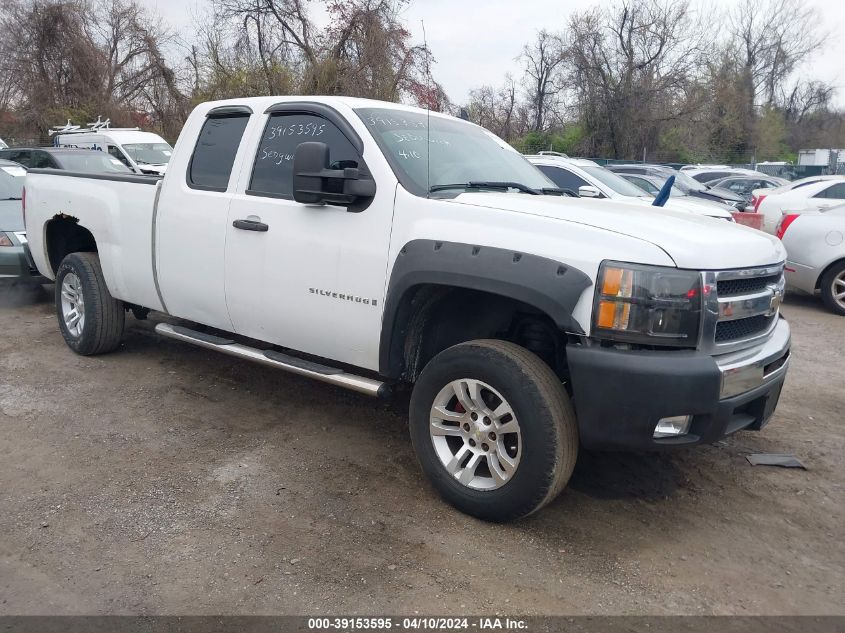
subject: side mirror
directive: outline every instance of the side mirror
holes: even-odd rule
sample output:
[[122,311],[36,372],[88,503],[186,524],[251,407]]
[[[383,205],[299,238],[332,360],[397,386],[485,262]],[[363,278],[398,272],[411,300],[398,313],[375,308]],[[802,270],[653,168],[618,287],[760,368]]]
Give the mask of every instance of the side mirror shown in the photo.
[[304,142],[299,145],[295,151],[293,163],[293,195],[296,202],[307,204],[329,204],[348,207],[362,202],[375,196],[376,190],[375,183],[371,178],[361,179],[358,168],[350,167],[339,169],[330,169],[330,152],[328,146],[321,142]]
[[586,185],[578,187],[578,193],[580,197],[591,198],[597,198],[602,197],[602,195],[598,188],[590,185]]

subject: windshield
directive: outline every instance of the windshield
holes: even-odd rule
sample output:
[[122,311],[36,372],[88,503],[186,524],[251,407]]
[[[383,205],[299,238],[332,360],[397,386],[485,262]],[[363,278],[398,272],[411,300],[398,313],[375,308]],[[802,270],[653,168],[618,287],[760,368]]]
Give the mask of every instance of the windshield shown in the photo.
[[[521,155],[503,141],[479,126],[455,119],[446,119],[439,116],[385,108],[360,108],[355,111],[369,129],[403,186],[414,195],[426,196],[432,187],[478,181],[518,183],[532,189],[555,188],[555,184]],[[443,190],[437,195],[454,195],[456,190]]]
[[81,151],[77,153],[69,152],[57,156],[63,168],[69,171],[74,171],[90,173],[116,172],[121,173],[132,173],[131,170],[118,160],[105,153],[96,151]]
[[640,188],[616,174],[600,166],[582,166],[581,169],[620,195],[630,197],[643,197],[647,194]]
[[172,154],[172,147],[166,143],[137,143],[121,145],[123,149],[137,164],[160,165],[168,164]]
[[24,182],[26,171],[23,167],[12,165],[2,165],[0,168],[0,199],[4,200],[13,199],[21,199],[21,194]]
[[[672,175],[676,176],[675,185],[684,192],[695,191],[706,191],[708,188],[688,175],[680,171],[675,171]],[[668,177],[661,176],[661,180],[664,184]]]

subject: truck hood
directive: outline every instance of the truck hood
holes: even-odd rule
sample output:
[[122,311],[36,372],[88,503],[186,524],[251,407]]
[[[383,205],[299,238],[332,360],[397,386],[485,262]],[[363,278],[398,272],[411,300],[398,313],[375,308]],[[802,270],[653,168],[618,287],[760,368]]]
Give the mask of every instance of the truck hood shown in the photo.
[[676,198],[670,197],[663,207],[668,209],[685,211],[702,215],[706,217],[723,219],[727,220],[733,217],[727,206],[716,201],[709,201],[702,199],[697,199],[690,197]]
[[[589,226],[628,236],[653,244],[668,254],[680,268],[707,270],[751,267],[774,264],[785,260],[786,252],[779,240],[758,230],[694,213],[643,205],[636,203],[551,196],[535,196],[518,193],[478,192],[460,194],[451,201],[455,203],[517,213],[521,213]],[[625,253],[607,253],[607,259],[625,260]]]

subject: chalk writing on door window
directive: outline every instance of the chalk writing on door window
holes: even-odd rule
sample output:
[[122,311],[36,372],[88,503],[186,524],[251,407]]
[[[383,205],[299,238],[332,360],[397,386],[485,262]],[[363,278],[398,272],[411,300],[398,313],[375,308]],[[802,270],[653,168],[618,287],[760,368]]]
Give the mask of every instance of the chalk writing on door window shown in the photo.
[[278,165],[288,161],[292,161],[295,155],[268,149],[270,148],[262,148],[260,160],[264,161],[264,160],[272,162]]
[[325,123],[318,123],[311,122],[307,123],[295,123],[287,125],[279,125],[269,127],[267,133],[266,140],[273,140],[280,137],[291,136],[305,136],[316,137],[322,135],[325,130]]

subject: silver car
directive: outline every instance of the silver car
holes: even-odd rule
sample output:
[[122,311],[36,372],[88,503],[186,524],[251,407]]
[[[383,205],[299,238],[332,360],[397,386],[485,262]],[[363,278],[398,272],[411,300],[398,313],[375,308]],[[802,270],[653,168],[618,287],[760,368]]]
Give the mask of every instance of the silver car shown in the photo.
[[826,307],[836,314],[845,316],[845,204],[823,210],[798,214],[784,214],[777,228],[777,233],[787,250],[786,281],[791,288],[810,294],[820,293]]

